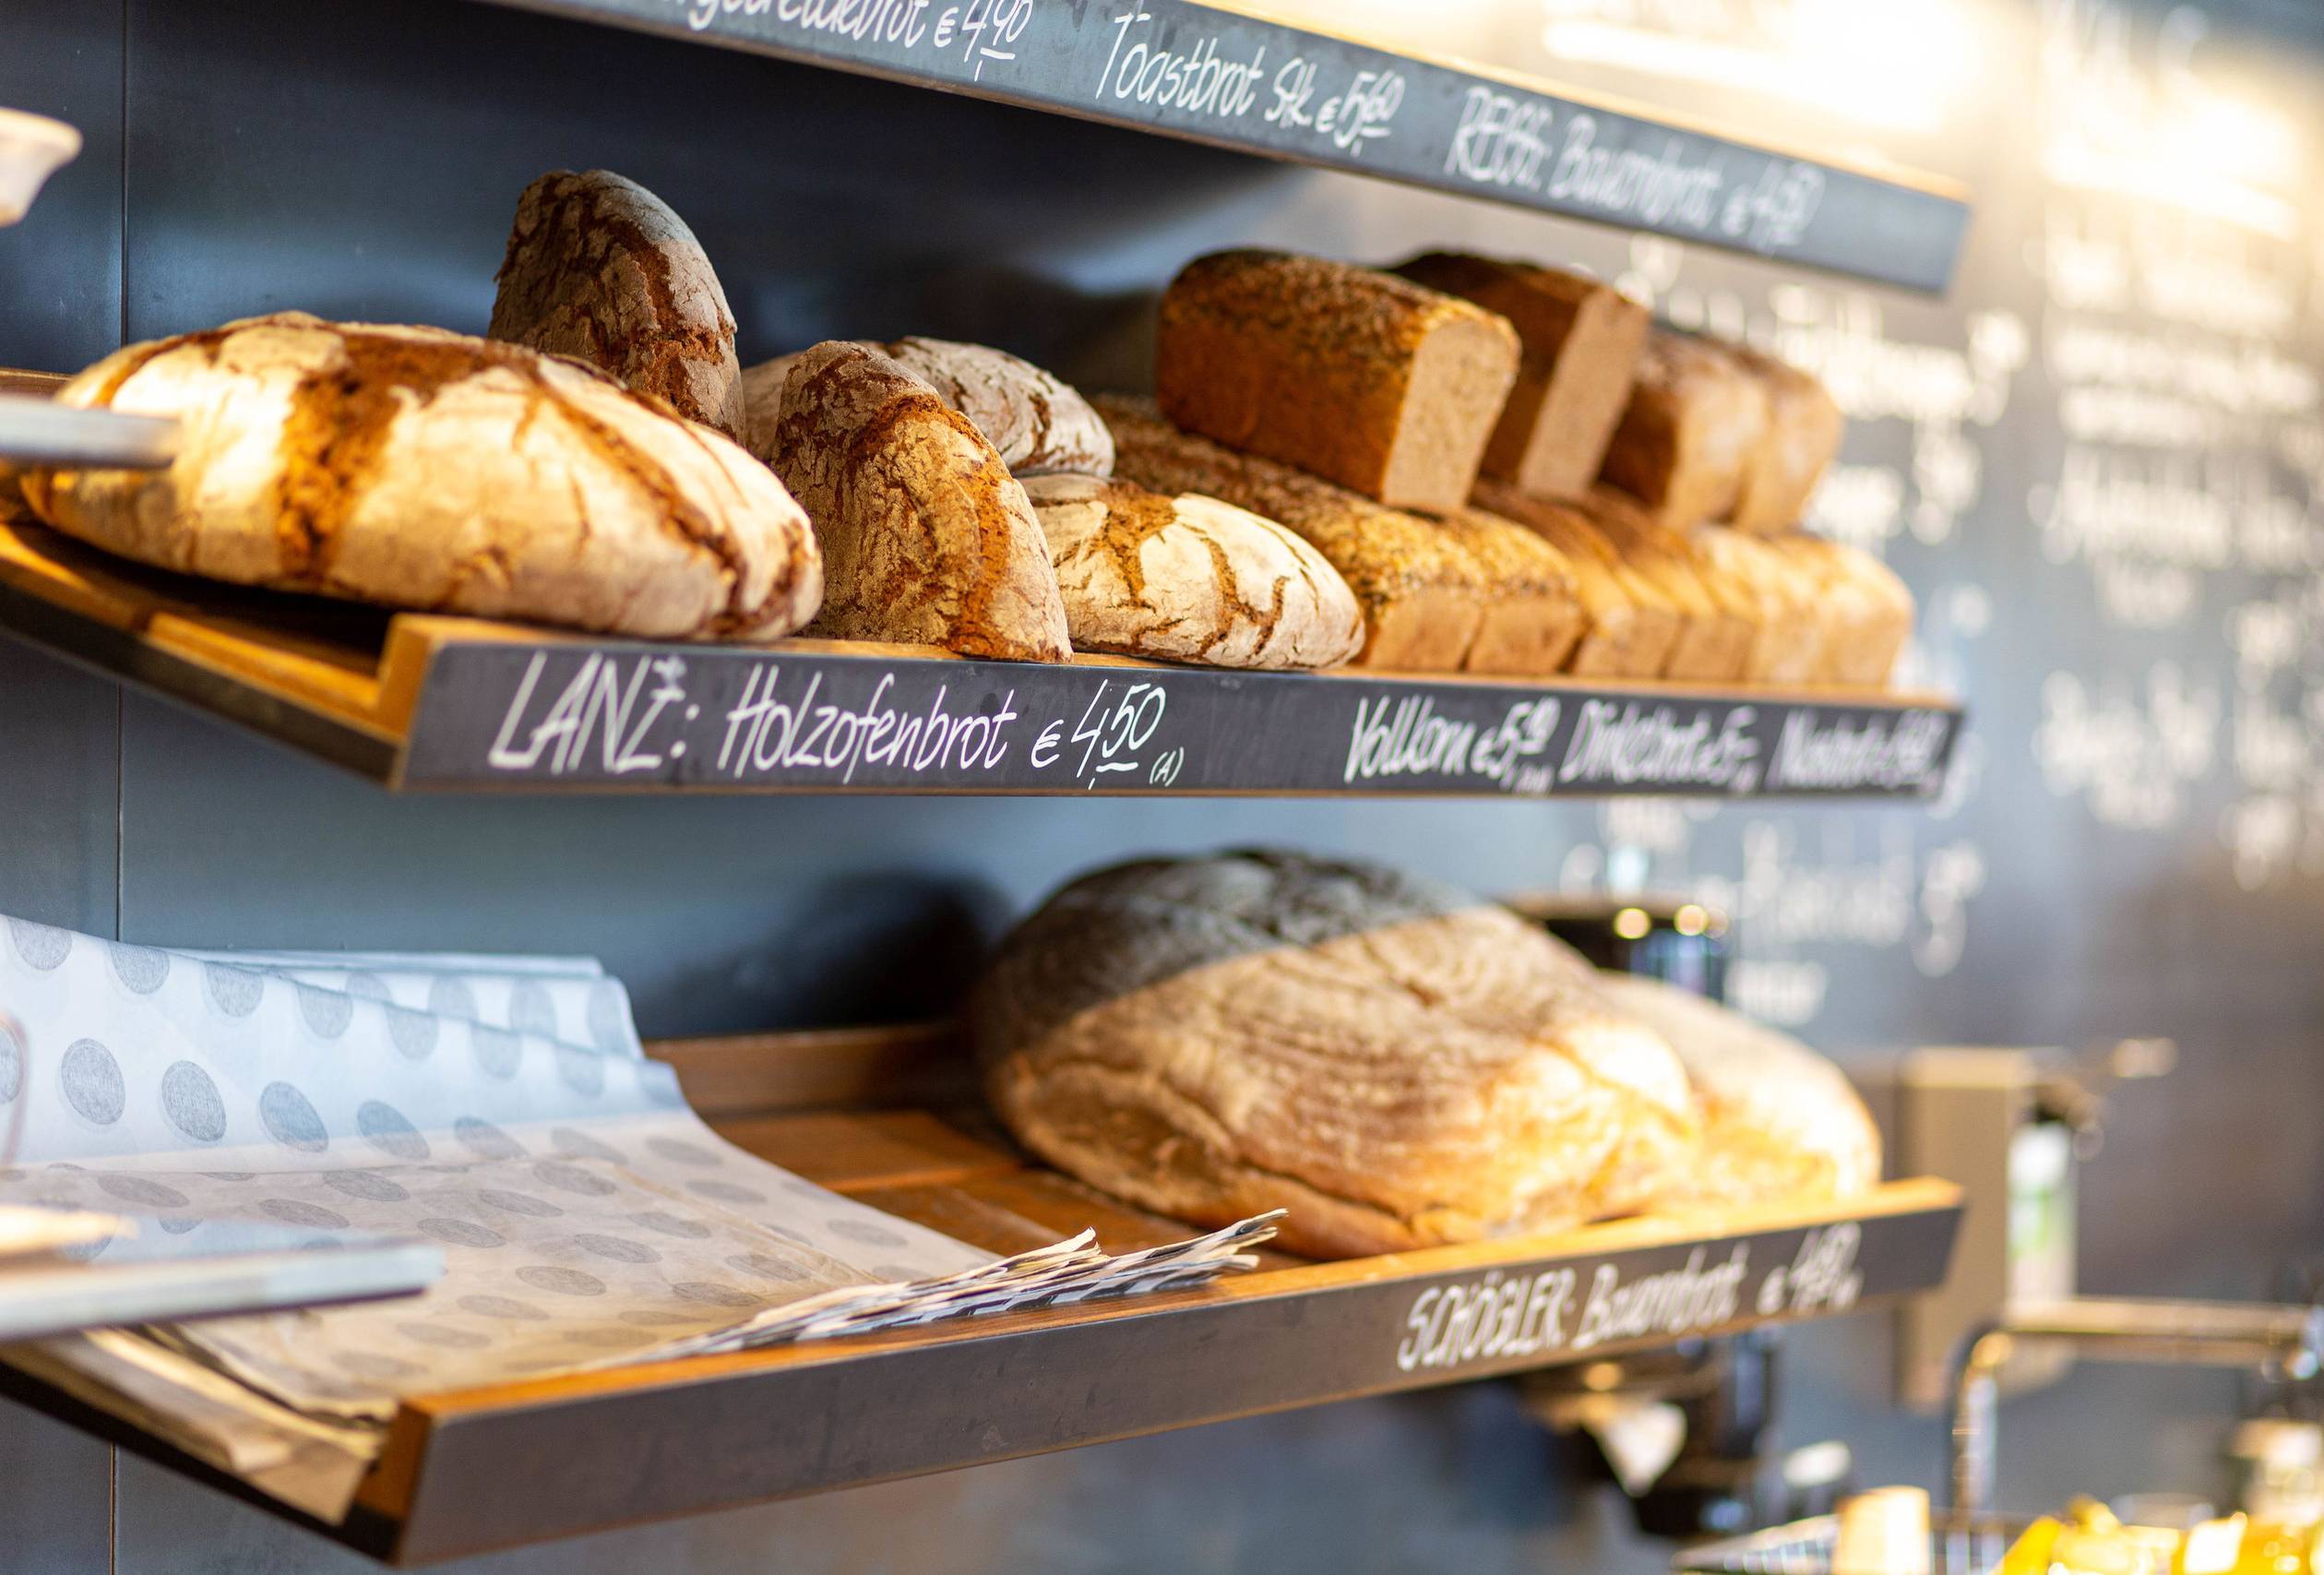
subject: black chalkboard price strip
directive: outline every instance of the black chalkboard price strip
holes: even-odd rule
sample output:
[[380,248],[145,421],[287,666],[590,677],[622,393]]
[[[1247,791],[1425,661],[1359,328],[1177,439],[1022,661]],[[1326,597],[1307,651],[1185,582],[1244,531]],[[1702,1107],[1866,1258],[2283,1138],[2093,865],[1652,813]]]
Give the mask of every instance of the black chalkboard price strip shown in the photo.
[[1646,110],[1514,78],[1495,76],[1189,0],[493,0],[500,4],[862,73],[1234,149],[1265,157],[1346,170],[1935,292],[1947,287],[1965,233],[1969,207],[1949,184],[1756,144]]
[[1407,794],[1535,797],[1659,793],[1735,798],[1783,794],[1926,795],[1939,785],[1960,718],[1954,707],[1913,698],[1710,694],[1667,688],[1225,672],[1101,662],[1053,666],[853,652],[845,645],[806,641],[757,649],[451,640],[435,647],[395,777],[405,789],[891,792],[1033,794]]

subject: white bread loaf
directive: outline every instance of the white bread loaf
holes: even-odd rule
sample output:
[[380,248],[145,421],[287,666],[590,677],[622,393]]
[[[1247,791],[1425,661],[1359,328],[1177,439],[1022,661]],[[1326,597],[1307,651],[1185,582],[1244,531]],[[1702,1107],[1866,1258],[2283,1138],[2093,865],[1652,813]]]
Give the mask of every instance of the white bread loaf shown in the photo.
[[1743,674],[1746,681],[1777,685],[1801,685],[1815,681],[1822,668],[1829,608],[1818,579],[1757,535],[1724,525],[1705,524],[1688,534],[1708,572],[1741,595],[1756,598],[1758,607],[1755,638]]
[[1462,665],[1496,592],[1488,576],[1471,555],[1434,522],[1382,506],[1284,465],[1228,449],[1178,429],[1161,417],[1150,401],[1102,395],[1096,403],[1115,436],[1119,474],[1156,490],[1197,492],[1222,499],[1288,527],[1320,552],[1353,590],[1365,622],[1365,643],[1355,663],[1389,671],[1455,671]]
[[1375,866],[1272,852],[1129,864],[1078,879],[1009,936],[972,998],[971,1019],[994,1108],[1021,1142],[1053,1164],[1138,1205],[1205,1224],[1288,1207],[1281,1244],[1310,1256],[1349,1256],[1560,1228],[1635,1209],[1660,1193],[1694,1150],[1692,1095],[1668,1045],[1603,1006],[1591,969],[1559,943],[1500,907]]
[[1234,668],[1278,669],[1327,667],[1348,662],[1362,647],[1365,627],[1353,593],[1321,554],[1278,523],[1199,494],[1162,495],[1125,480],[1051,472],[1024,482],[1050,547],[1074,649]]
[[542,621],[646,638],[776,638],[805,623],[821,597],[822,567],[804,516],[780,482],[738,447],[578,365],[515,346],[423,328],[333,324],[292,312],[125,348],[72,380],[56,397],[69,404],[177,418],[184,431],[180,454],[165,471],[31,472],[26,496],[43,521],[95,545],[151,565],[224,580],[438,611]]
[[1757,634],[1759,601],[1709,572],[1684,532],[1663,526],[1628,497],[1610,488],[1596,487],[1567,501],[1590,519],[1628,567],[1658,587],[1681,612],[1682,628],[1663,668],[1663,676],[1688,682],[1726,683],[1744,676]]
[[1508,319],[1520,339],[1521,357],[1518,376],[1484,457],[1483,472],[1535,494],[1558,495],[1582,492],[1597,478],[1615,428],[1627,402],[1651,320],[1646,308],[1588,276],[1537,265],[1457,253],[1427,253],[1399,266],[1395,272],[1429,289],[1461,297]]
[[1663,675],[1691,615],[1649,577],[1631,566],[1588,516],[1568,503],[1531,495],[1488,479],[1478,483],[1477,501],[1540,535],[1564,556],[1570,567],[1586,623],[1567,661],[1566,671],[1581,677],[1643,678]]
[[1484,573],[1489,587],[1486,606],[1461,665],[1465,672],[1508,676],[1546,676],[1559,673],[1589,626],[1576,571],[1568,557],[1540,535],[1507,519],[1473,507],[1431,519],[1431,522],[1471,556]]
[[1837,1068],[1794,1039],[1758,1025],[1734,1011],[1660,981],[1611,972],[1601,976],[1607,1007],[1651,1028],[1675,1051],[1696,1092],[1702,1117],[1702,1147],[1692,1163],[1670,1173],[1658,1207],[1727,1206],[1782,1200],[1807,1202],[1840,1199],[1868,1190],[1881,1180],[1881,1147],[1877,1128],[1849,1080]]
[[1817,678],[1827,684],[1860,687],[1884,687],[1914,626],[1916,608],[1910,590],[1886,564],[1862,551],[1803,531],[1760,538],[1817,587],[1825,636]]
[[740,439],[744,412],[732,311],[708,257],[686,224],[651,192],[616,173],[602,170],[578,173],[561,171],[542,175],[522,193],[497,284],[489,338],[586,361],[633,391],[662,400],[680,414]]
[[885,355],[858,344],[833,340],[804,352],[783,382],[776,442],[778,471],[807,511],[824,555],[828,591],[811,631],[835,638],[939,645],[967,656],[1063,662],[1071,656],[1067,619],[1045,540],[1023,489],[978,430],[924,382]]
[[1177,425],[1239,449],[1300,468],[1380,503],[1447,513],[1464,506],[1519,366],[1518,337],[1506,320],[1476,305],[1384,272],[1319,258],[1246,249],[1196,258],[1173,280],[1159,306],[1155,382],[1162,412]]

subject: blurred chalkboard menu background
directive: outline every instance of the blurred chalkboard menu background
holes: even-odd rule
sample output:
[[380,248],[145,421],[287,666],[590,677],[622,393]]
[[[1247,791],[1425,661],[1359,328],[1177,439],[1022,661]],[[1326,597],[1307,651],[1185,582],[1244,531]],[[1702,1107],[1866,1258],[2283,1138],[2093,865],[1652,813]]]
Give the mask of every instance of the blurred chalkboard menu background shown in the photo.
[[[628,979],[649,1034],[875,1020],[941,1010],[994,930],[1075,869],[1143,851],[1276,841],[1388,856],[1481,888],[1680,891],[1732,914],[1737,1002],[1864,1066],[1911,1044],[2071,1044],[2127,1033],[2176,1038],[2181,1069],[2119,1100],[2107,1148],[2084,1175],[2082,1283],[2091,1290],[2266,1295],[2277,1271],[2324,1252],[2324,11],[2308,0],[2171,6],[2124,0],[1338,0],[1317,16],[1794,139],[1941,172],[1971,188],[1976,214],[1953,292],[1937,302],[1444,197],[822,72],[450,0],[0,0],[0,101],[74,120],[89,146],[0,249],[0,364],[71,370],[120,343],[280,307],[482,330],[515,194],[544,168],[611,166],[648,183],[689,219],[722,271],[750,359],[834,334],[931,333],[1001,343],[1102,388],[1143,376],[1151,293],[1186,257],[1220,245],[1280,245],[1376,260],[1447,244],[1577,262],[1627,281],[1673,321],[1759,339],[1823,376],[1853,420],[1815,523],[1889,557],[1922,600],[1911,680],[1958,690],[1972,709],[1953,782],[1934,807],[804,800],[684,803],[401,800],[0,640],[0,911],[148,943],[585,950]],[[1238,1424],[482,1560],[480,1570],[734,1569],[1659,1569],[1619,1504],[1557,1474],[1555,1450],[1499,1385]],[[0,1479],[11,1484],[0,1569],[343,1569],[352,1557],[12,1408],[0,1413]],[[2090,1368],[2006,1412],[2003,1478],[2027,1508],[2088,1491],[2215,1485],[2229,1379]],[[1794,1338],[1786,1441],[1846,1437],[1866,1481],[1934,1478],[1939,1432],[1889,1408],[1885,1323],[1870,1318]]]

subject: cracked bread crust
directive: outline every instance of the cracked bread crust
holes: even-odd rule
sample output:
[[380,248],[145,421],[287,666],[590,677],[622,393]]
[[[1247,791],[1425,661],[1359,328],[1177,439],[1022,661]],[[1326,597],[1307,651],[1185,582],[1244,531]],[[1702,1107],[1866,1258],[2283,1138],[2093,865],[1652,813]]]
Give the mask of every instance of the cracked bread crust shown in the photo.
[[1375,866],[1268,852],[1127,865],[1085,877],[1062,890],[1008,937],[972,1000],[971,1019],[993,1104],[1021,1142],[1058,1167],[1136,1204],[1198,1223],[1225,1223],[1258,1210],[1287,1205],[1283,1245],[1311,1257],[1348,1256],[1564,1227],[1643,1206],[1693,1151],[1693,1096],[1669,1046],[1603,1006],[1586,963],[1505,910]]
[[559,172],[541,175],[521,196],[497,283],[489,338],[580,360],[606,373],[632,391],[660,398],[681,414],[739,440],[745,418],[733,317],[713,268],[696,236],[669,207],[645,188],[611,171]]
[[521,348],[425,328],[335,324],[291,312],[125,348],[71,381],[56,396],[66,403],[178,418],[184,433],[178,459],[164,471],[43,471],[26,477],[26,497],[42,521],[97,546],[145,563],[218,579],[434,611],[536,621],[647,638],[774,638],[804,624],[821,598],[821,564],[804,515],[778,481],[734,445],[581,366]]
[[969,656],[1062,662],[1071,656],[1066,613],[1046,542],[1030,501],[989,442],[928,384],[883,353],[857,342],[829,341],[803,352],[784,379],[775,438],[779,472],[806,509],[823,550],[828,591],[811,631],[835,638],[939,645]]
[[1029,478],[1024,483],[1048,541],[1075,649],[1232,668],[1292,669],[1333,666],[1350,660],[1362,647],[1364,626],[1353,595],[1323,556],[1282,526],[1217,499],[1192,493],[1167,495],[1119,479],[1055,473]]

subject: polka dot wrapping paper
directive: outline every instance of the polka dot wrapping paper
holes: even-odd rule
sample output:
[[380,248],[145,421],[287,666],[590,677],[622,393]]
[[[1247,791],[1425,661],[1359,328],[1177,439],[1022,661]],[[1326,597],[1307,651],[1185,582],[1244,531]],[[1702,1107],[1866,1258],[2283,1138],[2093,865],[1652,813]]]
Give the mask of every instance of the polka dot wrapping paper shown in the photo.
[[[0,1199],[136,1214],[161,1232],[191,1234],[232,1220],[431,1240],[445,1251],[446,1276],[419,1297],[181,1325],[152,1337],[169,1356],[227,1376],[276,1403],[332,1423],[378,1424],[400,1397],[681,1354],[1191,1283],[1253,1261],[1241,1249],[1272,1234],[1263,1220],[1156,1251],[1109,1259],[1086,1237],[1007,1260],[811,1184],[725,1143],[685,1106],[669,1067],[642,1057],[620,986],[586,968],[514,969],[504,960],[269,956],[254,961],[113,943],[8,919],[0,944],[0,1113],[15,1130]],[[52,1360],[76,1362],[72,1342],[51,1342]]]

